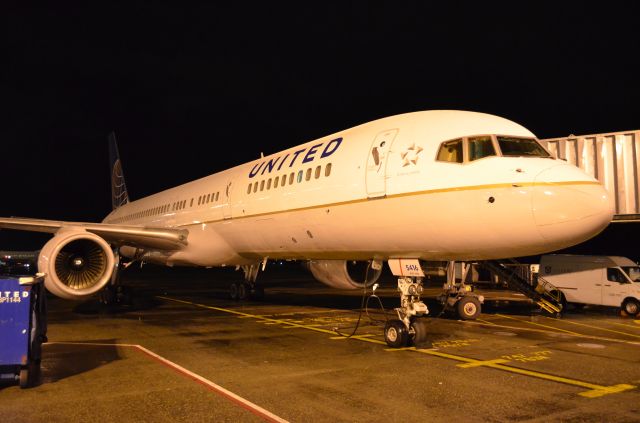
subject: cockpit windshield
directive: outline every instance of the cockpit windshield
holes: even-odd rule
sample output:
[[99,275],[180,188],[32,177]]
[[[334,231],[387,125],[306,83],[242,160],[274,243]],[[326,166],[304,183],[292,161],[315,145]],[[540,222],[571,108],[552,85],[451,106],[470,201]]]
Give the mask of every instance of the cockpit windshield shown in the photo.
[[633,282],[636,282],[640,283],[640,267],[636,266],[623,266],[621,267]]
[[514,156],[547,157],[551,157],[549,153],[534,139],[530,138],[525,138],[506,136],[497,136],[498,143],[503,156]]

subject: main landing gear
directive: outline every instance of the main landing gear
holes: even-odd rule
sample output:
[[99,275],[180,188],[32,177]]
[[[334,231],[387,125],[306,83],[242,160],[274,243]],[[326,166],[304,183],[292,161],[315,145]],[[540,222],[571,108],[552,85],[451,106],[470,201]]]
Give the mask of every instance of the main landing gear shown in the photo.
[[388,320],[385,325],[384,334],[385,340],[388,346],[394,348],[398,348],[406,346],[410,344],[417,345],[424,343],[427,339],[427,323],[423,316],[428,315],[428,307],[419,299],[423,291],[422,281],[422,277],[400,277],[398,280],[398,290],[400,293],[401,306],[395,309],[398,319]]
[[473,293],[470,285],[464,284],[472,265],[468,263],[461,263],[461,277],[459,283],[456,279],[455,274],[455,261],[449,261],[447,268],[447,281],[444,285],[442,294],[437,298],[446,310],[454,310],[461,320],[474,320],[481,314],[481,306],[484,301],[484,297]]
[[123,263],[119,253],[116,249],[114,252],[114,266],[110,282],[99,292],[99,302],[103,305],[107,306],[116,305],[124,305],[131,304],[133,295],[131,287],[121,285],[120,281],[121,281],[122,272],[135,262],[134,260]]
[[[240,266],[244,273],[244,281],[240,282],[233,282],[229,288],[229,295],[232,300],[241,301],[252,299],[258,300],[264,298],[264,287],[256,282],[257,277],[260,267],[258,264],[248,265]],[[266,264],[266,260],[262,265],[263,271]]]

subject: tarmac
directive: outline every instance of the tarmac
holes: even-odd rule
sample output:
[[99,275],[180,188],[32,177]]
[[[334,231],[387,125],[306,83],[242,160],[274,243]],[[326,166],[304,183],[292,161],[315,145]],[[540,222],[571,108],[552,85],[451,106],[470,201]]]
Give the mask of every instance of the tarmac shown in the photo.
[[310,275],[292,265],[270,265],[259,277],[266,289],[264,300],[239,302],[228,299],[228,285],[242,274],[231,269],[128,268],[122,280],[135,291],[131,304],[104,307],[95,298],[78,303],[49,296],[49,342],[44,345],[40,382],[33,388],[21,389],[15,384],[0,385],[0,408],[3,421],[12,422],[165,422],[242,422],[263,421],[318,422],[396,422],[412,420],[439,422],[461,420],[473,422],[603,422],[640,422],[640,322],[608,307],[570,310],[559,319],[544,312],[522,296],[506,290],[483,290],[486,299],[481,316],[473,321],[461,321],[434,301],[440,287],[427,287],[425,298],[430,310],[428,343],[401,349],[387,348],[381,328],[399,302],[394,279],[384,276],[376,297],[357,291],[334,290],[314,281]]

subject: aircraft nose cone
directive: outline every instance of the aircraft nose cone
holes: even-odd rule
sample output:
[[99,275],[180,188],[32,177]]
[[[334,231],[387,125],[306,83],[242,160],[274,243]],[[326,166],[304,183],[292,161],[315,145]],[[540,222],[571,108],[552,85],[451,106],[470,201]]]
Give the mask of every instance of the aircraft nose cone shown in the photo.
[[611,196],[602,185],[573,165],[561,164],[542,171],[535,177],[532,193],[532,208],[534,219],[540,233],[550,248],[555,249],[563,248],[578,244],[598,234],[611,222],[614,211],[613,200]]

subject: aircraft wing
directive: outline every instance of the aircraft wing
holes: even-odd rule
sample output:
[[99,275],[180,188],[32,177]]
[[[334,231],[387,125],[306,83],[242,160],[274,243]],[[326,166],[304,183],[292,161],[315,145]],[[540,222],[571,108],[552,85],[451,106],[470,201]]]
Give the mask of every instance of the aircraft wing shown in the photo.
[[166,250],[175,250],[187,246],[188,230],[184,229],[163,228],[97,223],[73,222],[20,218],[0,218],[0,229],[9,229],[26,231],[50,233],[54,234],[64,228],[84,230],[95,234],[103,238],[107,241],[119,245],[126,245],[143,248]]

